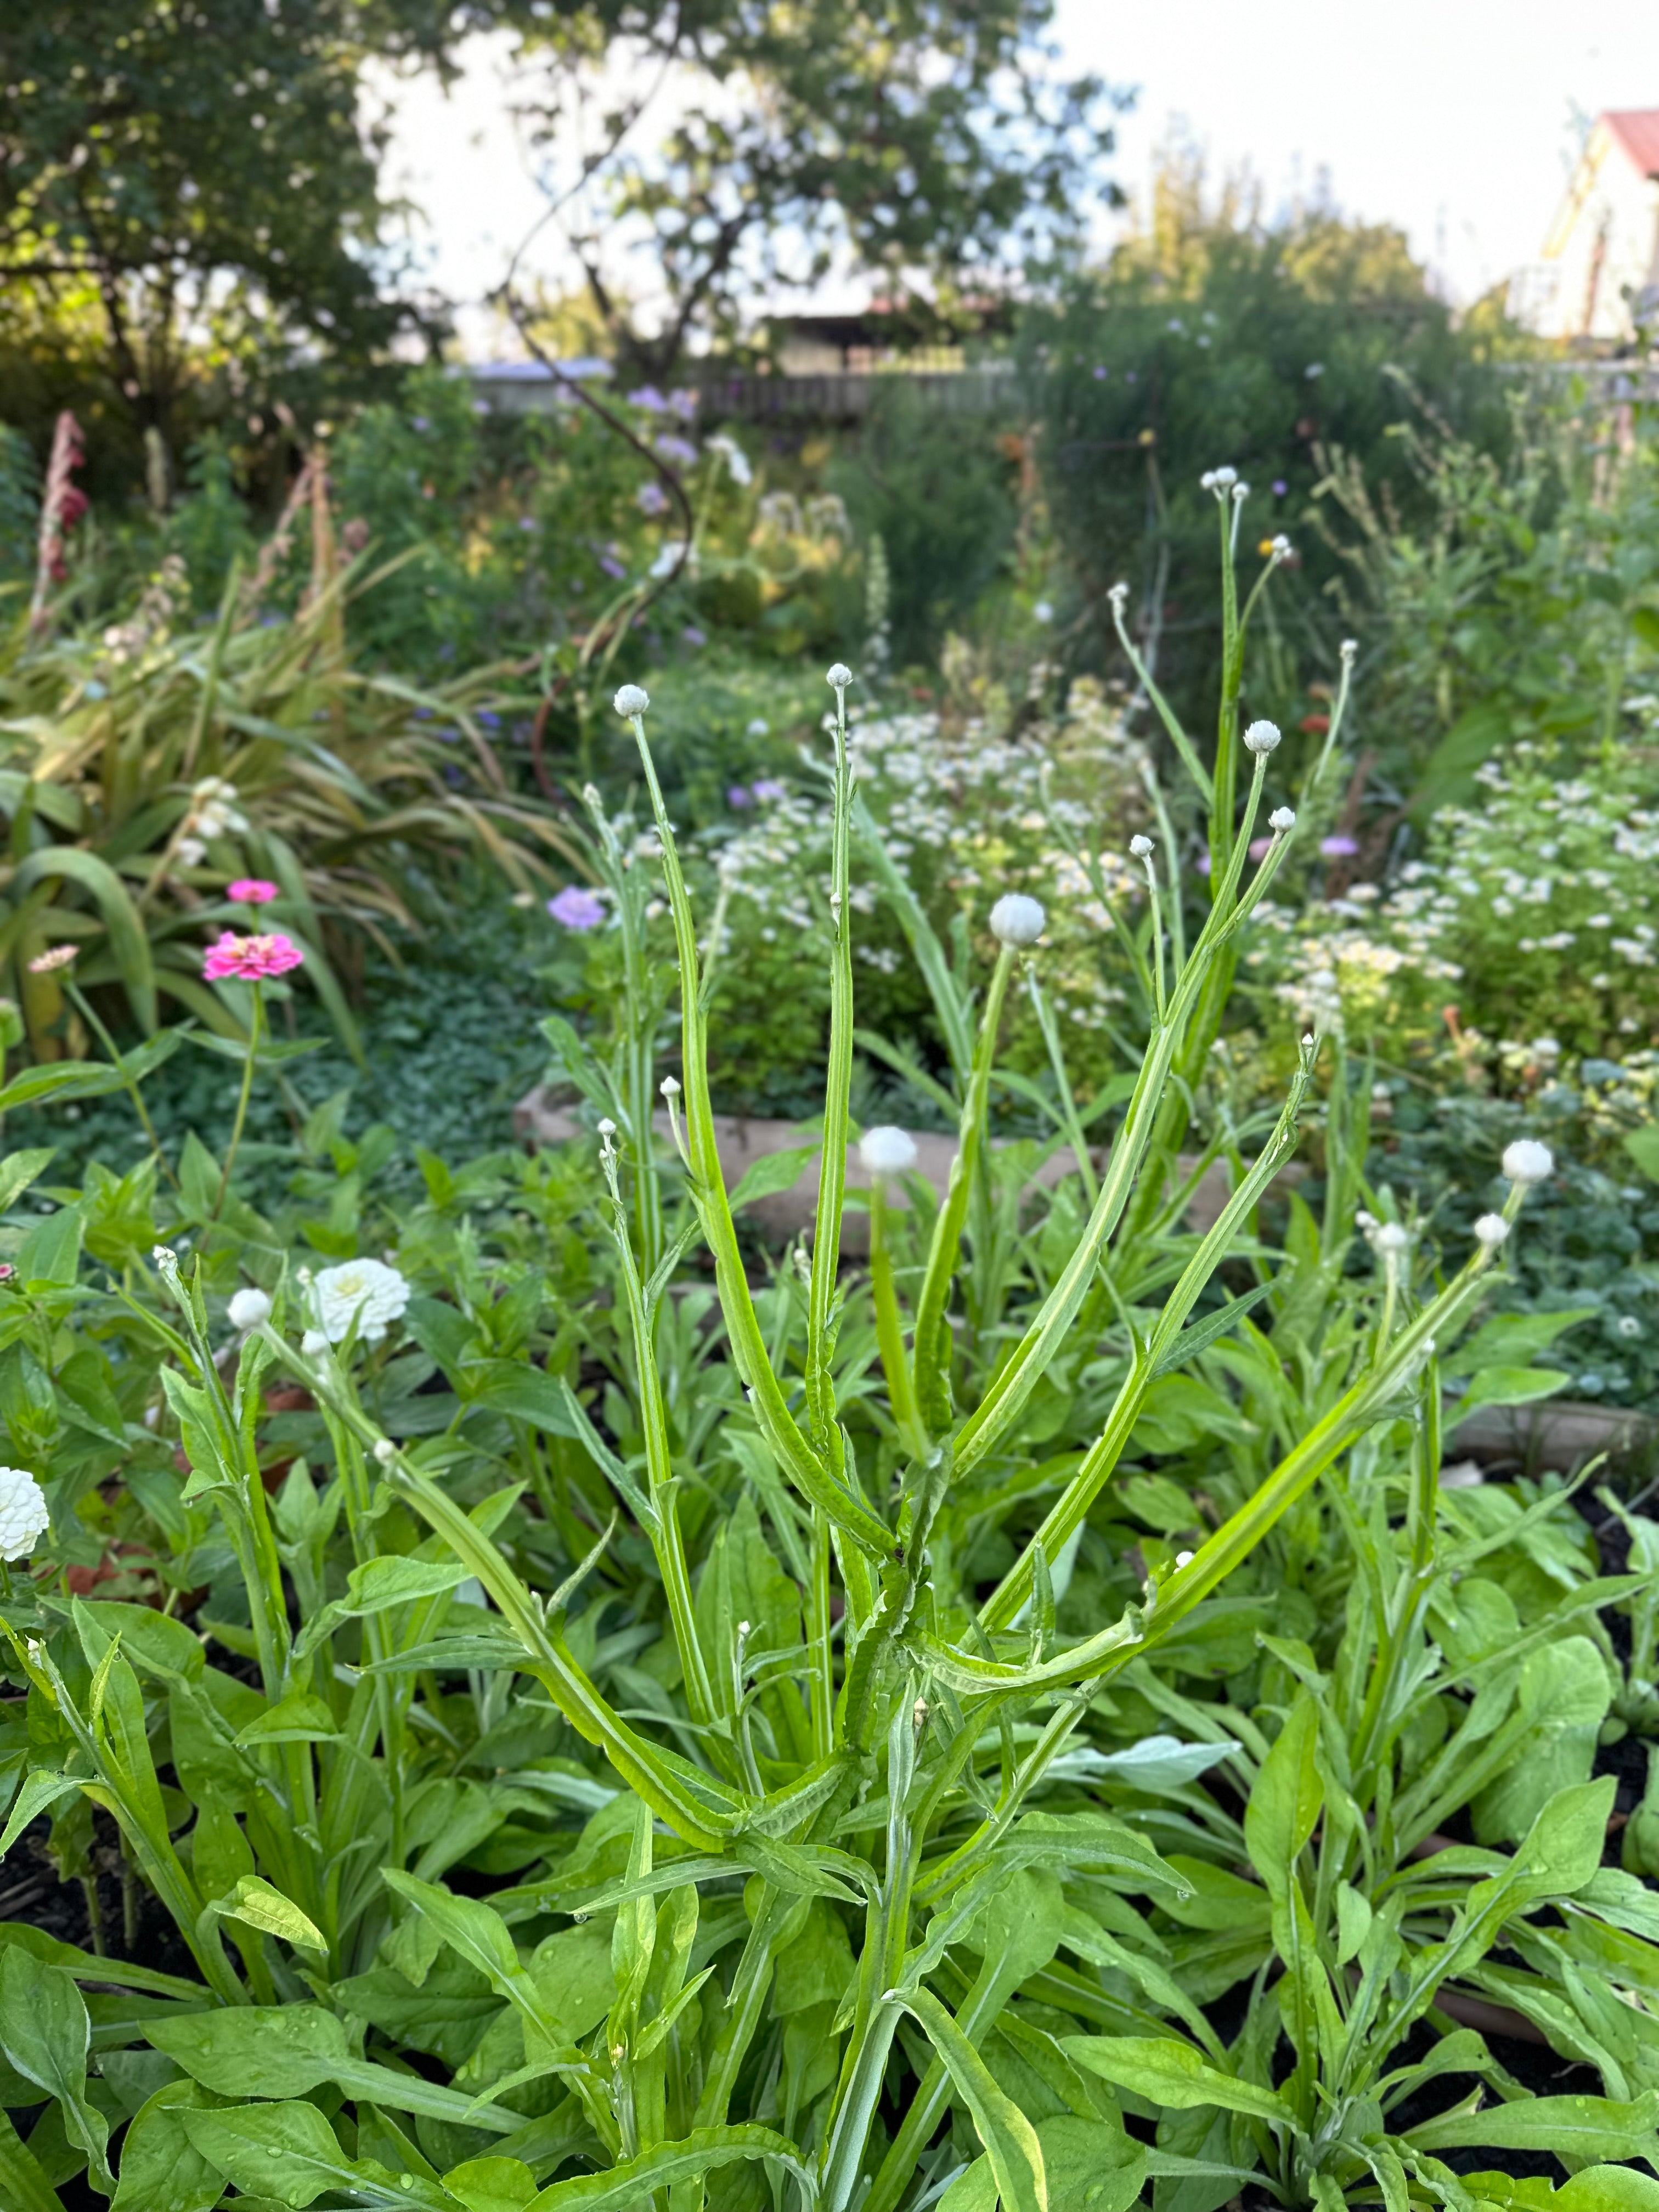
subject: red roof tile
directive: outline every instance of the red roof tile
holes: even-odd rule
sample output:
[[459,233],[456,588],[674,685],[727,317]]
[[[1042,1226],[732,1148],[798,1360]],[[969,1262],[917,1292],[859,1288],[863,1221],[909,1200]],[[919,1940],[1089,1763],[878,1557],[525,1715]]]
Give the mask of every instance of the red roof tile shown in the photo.
[[1644,176],[1659,176],[1659,108],[1642,111],[1606,112],[1602,118],[1629,157]]

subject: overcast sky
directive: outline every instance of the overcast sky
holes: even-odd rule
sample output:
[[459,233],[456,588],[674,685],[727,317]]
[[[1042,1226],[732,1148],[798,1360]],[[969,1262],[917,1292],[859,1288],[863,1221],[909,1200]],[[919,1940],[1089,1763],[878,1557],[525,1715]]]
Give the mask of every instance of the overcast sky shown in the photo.
[[[1650,0],[1170,0],[1129,8],[1113,0],[1059,0],[1057,29],[1066,65],[1136,89],[1135,108],[1121,123],[1115,175],[1131,196],[1145,193],[1155,149],[1176,124],[1208,152],[1213,173],[1247,163],[1266,188],[1270,209],[1327,178],[1331,196],[1347,213],[1398,224],[1453,297],[1464,301],[1537,255],[1575,144],[1574,118],[1609,107],[1659,107],[1659,5]],[[477,40],[463,83],[448,99],[428,83],[402,89],[390,180],[422,210],[416,227],[432,281],[460,301],[479,298],[499,281],[507,258],[543,205],[502,108],[502,45]],[[471,351],[489,341],[476,319],[465,325]],[[532,264],[556,275],[556,251]]]

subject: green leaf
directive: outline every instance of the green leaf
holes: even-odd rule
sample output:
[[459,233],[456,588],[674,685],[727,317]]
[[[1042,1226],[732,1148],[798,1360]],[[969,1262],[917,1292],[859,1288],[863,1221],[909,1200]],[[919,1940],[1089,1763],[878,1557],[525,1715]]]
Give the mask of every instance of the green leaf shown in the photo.
[[425,1601],[456,1589],[470,1571],[458,1559],[428,1561],[398,1555],[386,1555],[367,1560],[350,1570],[346,1595],[318,1610],[295,1644],[295,1658],[307,1658],[343,1620],[374,1615],[398,1606]]
[[1137,2203],[1147,2172],[1146,2153],[1115,2122],[1060,2113],[1041,2119],[1036,2124],[1046,2172],[1048,2212],[1127,2212]]
[[63,1103],[103,1095],[123,1087],[122,1078],[114,1067],[104,1062],[56,1061],[26,1069],[0,1088],[0,1115],[29,1104],[39,1104],[49,1100]]
[[1072,2037],[1060,2038],[1061,2046],[1076,2063],[1111,2082],[1160,2106],[1177,2110],[1208,2106],[1235,2112],[1293,2130],[1296,2115],[1288,2103],[1272,2090],[1238,2079],[1208,2064],[1196,2048],[1175,2038]]
[[745,1204],[791,1190],[799,1180],[808,1163],[818,1156],[822,1146],[812,1143],[763,1155],[747,1170],[730,1195],[729,1205],[734,1213]]
[[0,1955],[0,2051],[15,2070],[58,2100],[68,2136],[85,2153],[92,2173],[107,2195],[115,2186],[107,2162],[108,2125],[103,2115],[88,2099],[86,2083],[90,2026],[85,2002],[71,1977],[60,1967],[40,1966],[21,1950],[8,1947]]
[[328,1705],[314,1693],[297,1690],[289,1692],[278,1704],[261,1712],[238,1731],[234,1740],[240,1748],[264,1742],[325,1741],[337,1740],[341,1734],[335,1716]]
[[653,2191],[697,2179],[739,2160],[763,2158],[778,2160],[811,2191],[811,2171],[794,2143],[766,2127],[747,2124],[696,2129],[679,2142],[662,2143],[605,2172],[554,2183],[534,2197],[526,2212],[596,2212],[596,2207],[614,2208],[614,2212],[635,2212],[650,2202]]
[[1418,2149],[1429,2151],[1470,2147],[1545,2152],[1571,2159],[1659,2161],[1659,2091],[1650,2090],[1633,2102],[1623,2102],[1587,2095],[1528,2098],[1492,2106],[1477,2112],[1445,2115],[1407,2131],[1401,2140]]
[[1556,2192],[1555,2212],[1659,2212],[1659,2179],[1626,2166],[1599,2165],[1582,2170]]
[[996,2182],[988,2155],[982,2154],[959,2173],[938,2202],[937,2212],[998,2212],[998,2193]]
[[523,2212],[538,2193],[532,2170],[518,2159],[502,2156],[487,2156],[468,2161],[450,2170],[443,2176],[444,2186],[471,2212]]
[[1512,1406],[1532,1402],[1560,1393],[1571,1378],[1558,1370],[1496,1366],[1476,1371],[1465,1395],[1445,1409],[1443,1425],[1447,1433],[1481,1407]]
[[939,1999],[924,1988],[905,1992],[898,2000],[921,2026],[968,2107],[991,2166],[1004,2212],[1048,2212],[1043,2153],[1036,2129],[1000,2087],[984,2061]]
[[406,2205],[428,2212],[456,2212],[457,2202],[444,2188],[413,2173],[395,2174],[372,2160],[353,2160],[344,2154],[328,2122],[315,2105],[297,2101],[183,2112],[185,2130],[196,2150],[240,2190],[292,2208],[307,2208],[325,2191],[348,2191],[352,2203],[374,2207]]
[[63,2202],[28,2148],[19,2136],[8,2114],[0,2109],[0,2201],[6,2204],[9,2212],[64,2212]]
[[224,2187],[220,2172],[193,2146],[185,2128],[184,2111],[205,2109],[211,2095],[193,2080],[170,2081],[149,2098],[135,2117],[122,2143],[118,2183],[110,2212],[208,2212],[219,2203]]
[[1623,1139],[1626,1149],[1641,1171],[1653,1180],[1659,1182],[1659,1123],[1650,1122],[1636,1130],[1626,1133]]
[[1275,1901],[1288,1893],[1297,1859],[1311,1835],[1322,1804],[1322,1789],[1316,1763],[1319,1711],[1311,1696],[1303,1692],[1261,1766],[1246,1810],[1243,1831],[1251,1863]]
[[9,1211],[21,1196],[40,1176],[55,1156],[55,1147],[26,1149],[9,1154],[0,1160],[0,1213]]
[[63,1796],[81,1788],[77,1779],[43,1769],[29,1773],[17,1796],[0,1838],[0,1857],[8,1851],[18,1835],[40,1814]]
[[256,1875],[244,1874],[239,1878],[228,1897],[216,1899],[208,1907],[209,1912],[244,1924],[297,1947],[326,1954],[328,1942],[301,1909],[270,1883]]

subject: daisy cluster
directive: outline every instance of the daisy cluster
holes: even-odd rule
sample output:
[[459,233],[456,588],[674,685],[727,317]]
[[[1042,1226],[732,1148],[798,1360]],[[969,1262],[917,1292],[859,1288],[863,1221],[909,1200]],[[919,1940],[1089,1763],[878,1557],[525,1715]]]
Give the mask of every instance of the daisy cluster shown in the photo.
[[1425,855],[1404,865],[1386,890],[1363,883],[1300,910],[1267,909],[1250,965],[1302,1018],[1338,1007],[1347,1026],[1361,1033],[1407,1024],[1437,1027],[1447,1003],[1455,1003],[1462,1028],[1483,1035],[1567,1035],[1591,1050],[1599,1037],[1652,1038],[1659,1024],[1659,811],[1648,802],[1654,784],[1650,757],[1627,745],[1565,774],[1561,748],[1547,741],[1520,741],[1480,768],[1473,803],[1441,808],[1429,826]]

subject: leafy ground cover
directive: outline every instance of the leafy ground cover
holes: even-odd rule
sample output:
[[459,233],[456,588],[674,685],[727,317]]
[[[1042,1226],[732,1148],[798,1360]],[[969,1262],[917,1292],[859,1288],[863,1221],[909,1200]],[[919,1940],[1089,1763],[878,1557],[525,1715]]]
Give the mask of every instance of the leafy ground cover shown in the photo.
[[[1467,1416],[1559,1387],[1538,1363],[1571,1316],[1497,1304],[1555,1164],[1532,1129],[1468,1176],[1473,1218],[1431,1233],[1374,1172],[1371,1068],[1310,1030],[1279,1101],[1236,1113],[1208,1078],[1243,949],[1317,809],[1268,723],[1243,718],[1226,483],[1219,486],[1226,664],[1214,745],[1179,744],[1212,862],[1202,907],[1185,915],[1159,811],[1129,846],[1140,918],[1116,924],[1144,1014],[1143,1048],[1103,1084],[1075,1084],[1045,974],[1048,917],[1030,888],[981,880],[951,945],[935,932],[872,808],[854,805],[844,669],[821,760],[831,798],[821,957],[830,1018],[814,1235],[762,1262],[718,1169],[710,1089],[723,945],[656,779],[643,691],[620,691],[650,817],[626,836],[597,799],[586,860],[614,919],[622,970],[592,1033],[549,1024],[593,1134],[562,1152],[420,1158],[416,1195],[325,1111],[284,1178],[246,1179],[247,1100],[298,1066],[269,1019],[274,933],[246,932],[214,959],[237,1034],[216,1040],[238,1105],[226,1137],[162,1137],[122,1175],[15,1148],[5,1159],[0,1406],[14,1466],[0,1474],[8,1864],[39,1914],[0,1923],[0,2173],[28,2211],[219,2204],[834,2212],[1215,2212],[1221,2205],[1645,2208],[1659,2191],[1659,1929],[1653,1520],[1610,1488],[1586,1519],[1560,1481],[1441,1480]],[[958,1127],[958,1166],[942,1199],[908,1173],[908,1136],[853,1115],[868,885],[921,977],[945,1054],[932,1090]],[[1225,1163],[1233,1194],[1213,1230],[1188,1230],[1177,1156]],[[838,1263],[849,1139],[872,1170],[868,1263]],[[13,1082],[67,1104],[121,1087],[110,1063],[63,1062]],[[1319,1139],[1318,1199],[1265,1202],[1306,1131]],[[1041,1135],[988,1146],[991,1096],[1018,1085]],[[1014,1001],[1029,1006],[1047,1066],[1006,1061]],[[1069,1143],[1079,1164],[1045,1195],[1026,1191],[1032,1168]],[[86,1911],[40,1898],[37,1844]],[[1121,886],[1079,862],[1109,913]],[[1080,853],[1130,842],[1096,823]]]

